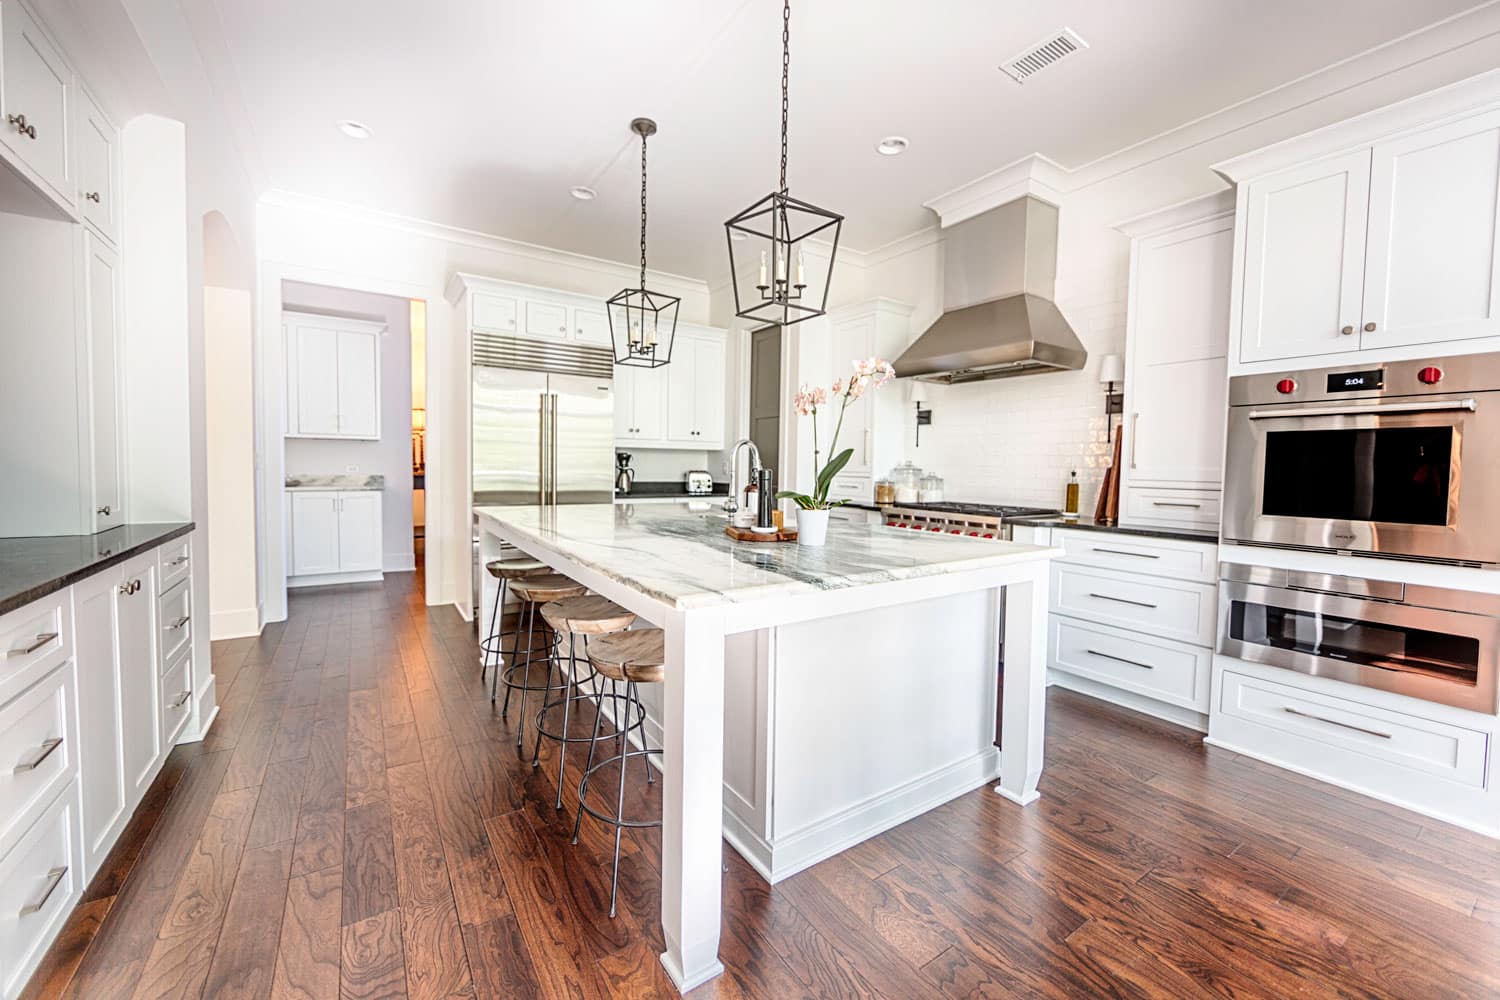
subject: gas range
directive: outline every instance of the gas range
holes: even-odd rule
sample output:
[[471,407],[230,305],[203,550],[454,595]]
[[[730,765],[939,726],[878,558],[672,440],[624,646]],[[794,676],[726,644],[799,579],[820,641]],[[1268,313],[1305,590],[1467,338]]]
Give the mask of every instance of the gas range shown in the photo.
[[989,539],[1009,539],[1011,527],[1005,522],[1010,518],[1056,514],[1057,510],[1030,506],[953,502],[944,502],[905,504],[882,509],[886,526]]

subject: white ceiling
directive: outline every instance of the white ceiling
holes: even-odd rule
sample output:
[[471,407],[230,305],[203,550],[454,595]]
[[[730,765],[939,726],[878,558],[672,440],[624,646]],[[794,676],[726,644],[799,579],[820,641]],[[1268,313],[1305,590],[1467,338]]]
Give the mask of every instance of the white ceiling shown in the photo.
[[[651,142],[651,265],[704,279],[725,273],[723,220],[776,185],[781,6],[772,0],[441,0],[181,0],[223,80],[227,109],[270,186],[600,257],[629,261],[637,255],[638,149],[627,123],[638,114],[657,118],[661,131]],[[803,0],[793,5],[790,186],[794,195],[846,214],[846,244],[868,251],[933,223],[922,202],[1035,151],[1073,168],[1475,6],[1475,0],[944,0]],[[1020,86],[996,69],[1000,62],[1065,25],[1092,46]],[[888,133],[908,136],[913,146],[902,157],[880,157],[872,147]],[[375,135],[363,143],[343,137],[334,124],[347,117],[369,124]],[[584,204],[568,196],[575,183],[596,187],[600,198]]]

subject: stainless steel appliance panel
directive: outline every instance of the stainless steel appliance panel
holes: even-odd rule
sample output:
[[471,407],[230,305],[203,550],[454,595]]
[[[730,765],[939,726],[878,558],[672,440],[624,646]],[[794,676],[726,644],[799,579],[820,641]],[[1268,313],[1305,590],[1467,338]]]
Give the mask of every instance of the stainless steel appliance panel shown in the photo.
[[553,443],[546,477],[550,488],[549,503],[611,503],[614,480],[614,424],[612,382],[600,377],[551,373],[548,377],[548,390],[551,396],[549,430]]
[[546,373],[475,366],[473,372],[472,433],[472,472],[475,505],[539,504],[543,494],[543,430],[547,407],[548,377]]

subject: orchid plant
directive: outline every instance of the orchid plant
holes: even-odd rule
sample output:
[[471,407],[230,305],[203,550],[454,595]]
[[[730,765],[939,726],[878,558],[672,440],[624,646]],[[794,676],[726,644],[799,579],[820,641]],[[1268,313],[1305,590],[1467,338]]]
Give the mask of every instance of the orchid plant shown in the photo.
[[[803,386],[794,398],[793,405],[799,415],[812,418],[815,484],[812,495],[789,490],[777,492],[777,499],[790,499],[804,510],[826,510],[848,501],[829,502],[828,495],[833,480],[852,458],[853,448],[837,451],[838,438],[847,408],[867,392],[885,385],[896,376],[891,362],[878,358],[852,361],[853,371],[847,382],[841,379],[835,380],[830,388]],[[830,400],[839,410],[829,445],[830,459],[819,469],[818,416],[820,408],[830,405]]]

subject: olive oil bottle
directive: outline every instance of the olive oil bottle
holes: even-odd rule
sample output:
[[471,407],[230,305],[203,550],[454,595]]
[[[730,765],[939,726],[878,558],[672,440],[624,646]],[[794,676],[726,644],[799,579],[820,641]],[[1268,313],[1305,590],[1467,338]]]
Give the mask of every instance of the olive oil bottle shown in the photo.
[[1077,515],[1079,511],[1080,485],[1076,470],[1071,470],[1065,493],[1064,513],[1070,515]]

